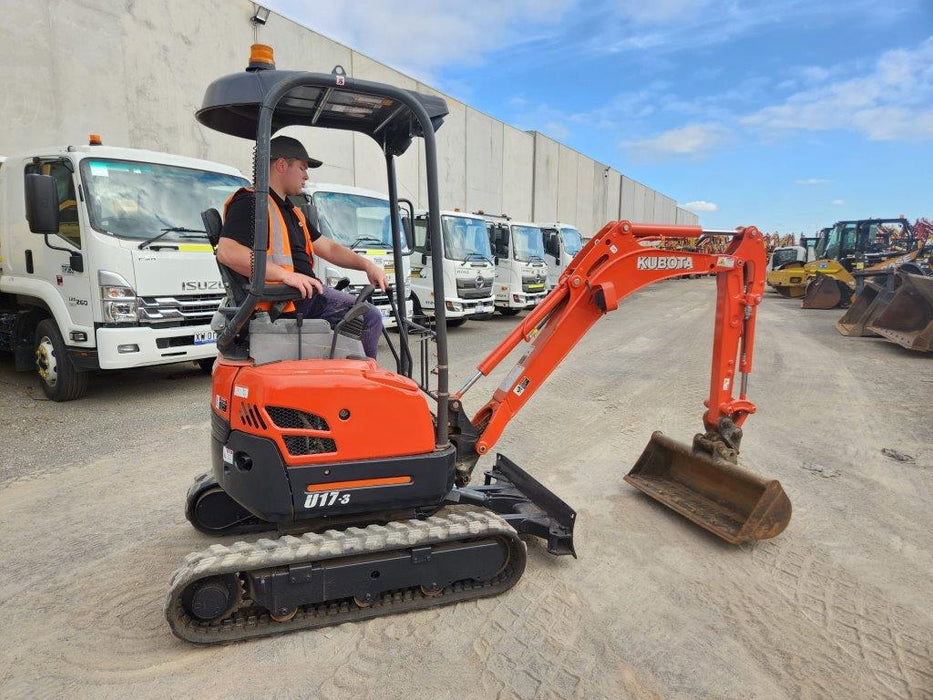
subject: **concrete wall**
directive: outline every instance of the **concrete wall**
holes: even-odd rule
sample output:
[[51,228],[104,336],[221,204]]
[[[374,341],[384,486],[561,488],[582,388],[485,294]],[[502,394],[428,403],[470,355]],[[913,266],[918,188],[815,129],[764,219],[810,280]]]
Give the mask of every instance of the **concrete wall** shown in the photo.
[[[250,0],[153,0],[141,3],[130,0],[0,0],[0,9],[9,20],[0,25],[5,70],[0,73],[0,154],[11,155],[46,145],[84,143],[89,133],[100,133],[107,144],[167,151],[229,163],[252,175],[252,142],[206,130],[193,117],[208,83],[216,77],[244,69],[253,37]],[[523,132],[445,95],[450,112],[438,134],[441,206],[507,214],[516,219],[573,223],[588,237],[607,222],[621,218],[673,223],[696,216],[678,209],[671,199],[570,148],[536,132]],[[435,94],[435,89],[274,13],[259,31],[259,41],[274,45],[279,68],[329,72],[338,63],[352,76]],[[296,127],[285,132],[300,138],[325,165],[312,173],[314,180],[354,185],[385,191],[384,157],[373,141],[360,135]],[[423,146],[419,140],[397,163],[400,195],[426,207]]]

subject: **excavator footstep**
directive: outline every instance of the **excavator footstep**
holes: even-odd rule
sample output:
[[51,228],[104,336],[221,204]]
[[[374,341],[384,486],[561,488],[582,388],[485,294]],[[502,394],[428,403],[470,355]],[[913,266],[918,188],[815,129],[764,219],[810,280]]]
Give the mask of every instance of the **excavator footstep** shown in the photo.
[[775,537],[785,529],[791,518],[791,503],[777,480],[767,479],[721,458],[697,451],[664,435],[659,431],[654,433],[642,454],[625,479],[629,484],[728,542],[736,544]]

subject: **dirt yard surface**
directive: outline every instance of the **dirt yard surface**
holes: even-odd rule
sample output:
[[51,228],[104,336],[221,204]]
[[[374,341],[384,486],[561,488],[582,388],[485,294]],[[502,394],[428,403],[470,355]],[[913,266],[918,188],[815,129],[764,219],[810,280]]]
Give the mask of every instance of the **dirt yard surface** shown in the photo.
[[[529,545],[528,569],[514,589],[499,597],[445,608],[226,646],[199,648],[173,638],[162,613],[170,575],[187,553],[212,544],[184,520],[184,495],[191,480],[209,465],[208,380],[190,364],[96,377],[86,399],[64,405],[45,401],[31,376],[14,374],[10,356],[0,357],[0,436],[4,449],[0,472],[0,616],[0,694],[4,697],[268,697],[373,698],[522,697],[933,698],[933,423],[931,417],[933,359],[876,339],[843,337],[832,328],[841,311],[802,311],[798,302],[769,295],[761,307],[755,368],[748,390],[759,411],[746,422],[741,464],[782,481],[795,509],[789,529],[775,540],[738,548],[725,544],[629,487],[622,479],[656,428],[687,443],[700,427],[708,376],[714,281],[684,280],[654,286],[599,322],[506,431],[497,447],[577,509],[577,559],[550,557],[538,543]],[[452,387],[458,387],[517,319],[497,318],[451,330]],[[477,410],[511,367],[511,362],[467,393],[466,406]],[[882,453],[887,447],[909,458],[900,462]]]

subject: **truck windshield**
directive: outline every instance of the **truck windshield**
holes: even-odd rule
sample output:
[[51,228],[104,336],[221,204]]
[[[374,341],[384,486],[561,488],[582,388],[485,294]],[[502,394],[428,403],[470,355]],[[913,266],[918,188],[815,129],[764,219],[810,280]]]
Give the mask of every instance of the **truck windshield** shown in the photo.
[[[313,201],[317,211],[320,229],[323,235],[347,247],[379,248],[392,250],[392,235],[388,201],[363,195],[329,192],[314,192]],[[400,214],[399,226],[404,253],[410,252]]]
[[[249,186],[249,182],[240,176],[154,163],[116,160],[84,159],[80,164],[91,227],[121,238],[140,240],[148,239],[168,228],[203,230],[201,212],[210,208],[222,209],[227,198],[239,188]],[[166,233],[161,240],[177,240],[187,239],[197,235],[180,231]]]
[[449,259],[464,261],[470,258],[492,260],[492,254],[485,221],[471,218],[445,215],[442,219],[445,251],[445,257]]
[[571,257],[575,256],[582,248],[582,237],[577,229],[569,227],[561,227],[561,235],[566,253]]
[[526,262],[535,259],[544,259],[543,234],[541,229],[537,227],[533,227],[517,225],[511,225],[512,236],[513,254],[514,259],[522,262]]

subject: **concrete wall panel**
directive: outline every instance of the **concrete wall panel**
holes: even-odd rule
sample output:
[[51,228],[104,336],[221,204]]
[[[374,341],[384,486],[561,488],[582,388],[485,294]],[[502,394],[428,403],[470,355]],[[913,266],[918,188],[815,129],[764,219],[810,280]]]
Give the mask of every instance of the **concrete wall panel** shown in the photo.
[[602,222],[596,221],[597,230],[610,221],[616,221],[620,219],[620,207],[622,176],[618,171],[611,168],[607,174],[607,189],[606,204],[603,216]]
[[559,175],[560,145],[555,141],[539,133],[535,132],[533,136],[534,142],[533,216],[533,220],[537,222],[553,222],[558,220],[558,195],[560,190]]
[[488,213],[503,213],[503,123],[469,107],[466,110],[465,172],[466,192],[466,201],[458,206],[469,212],[482,210]]
[[559,147],[558,170],[558,184],[557,217],[559,221],[577,223],[578,216],[577,207],[577,192],[579,184],[578,176],[579,162],[579,153],[560,143]]
[[533,191],[534,135],[514,128],[508,125],[504,125],[502,177],[502,211],[519,220],[534,220],[532,209],[533,201]]

